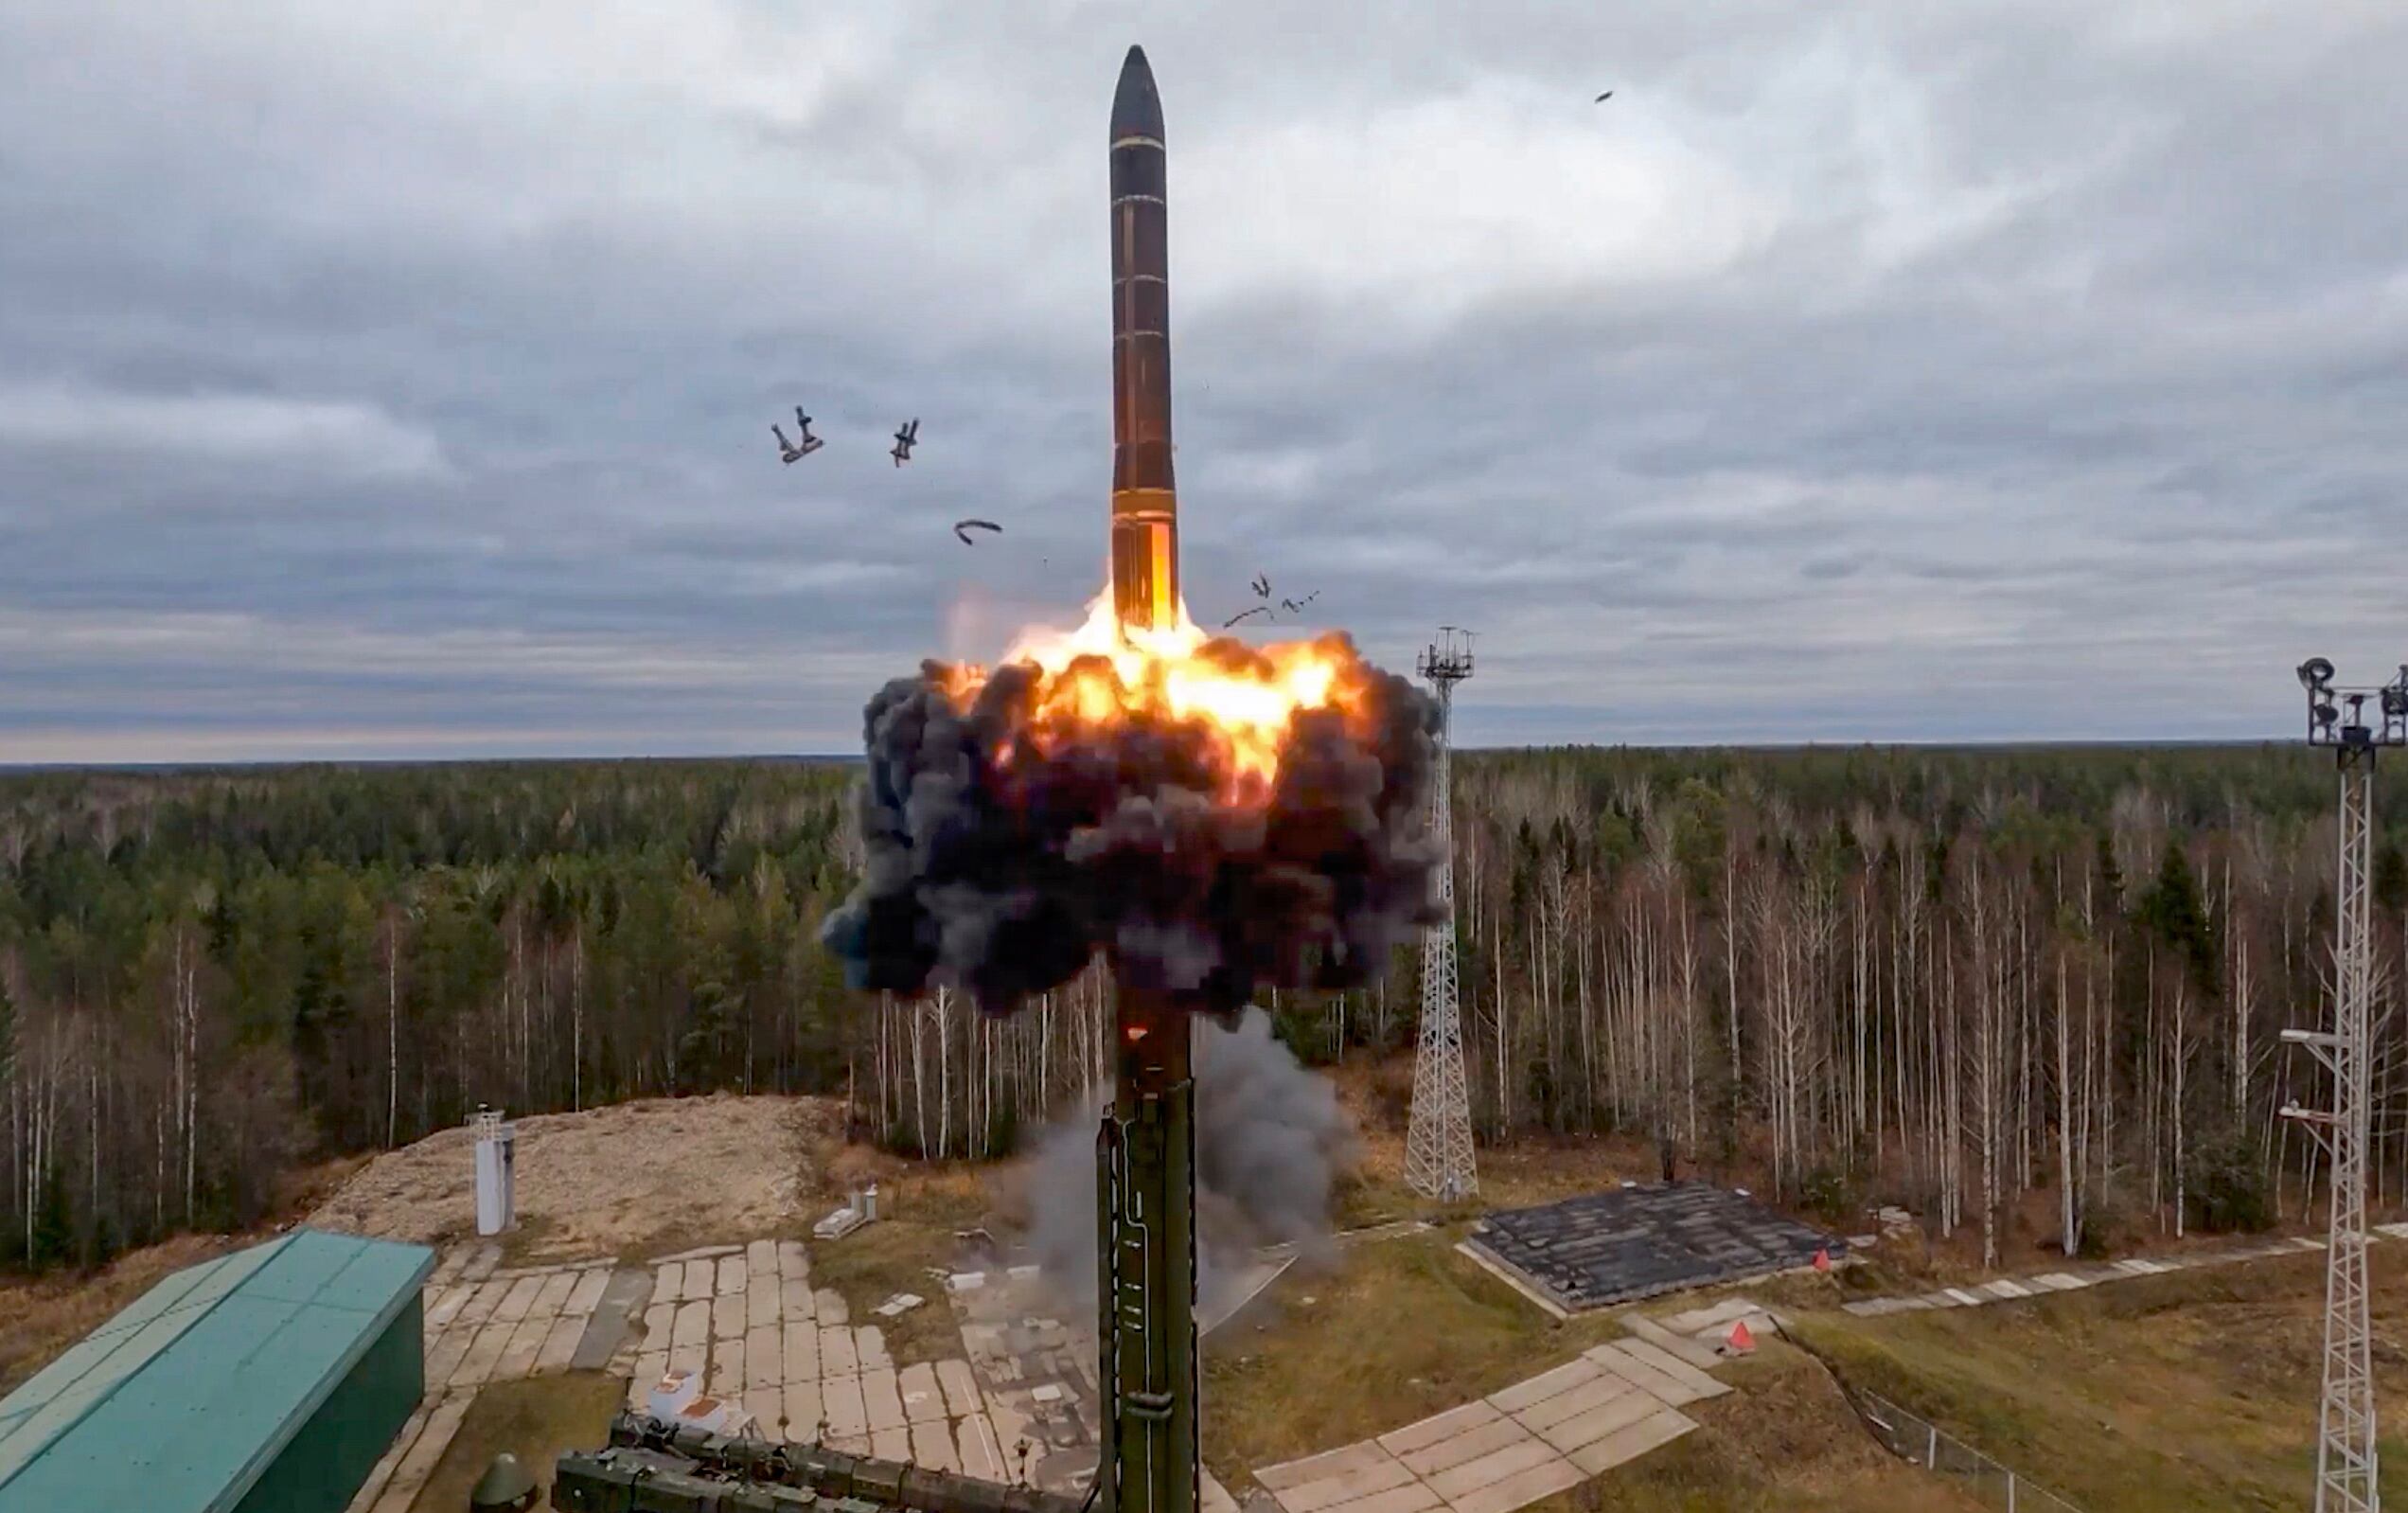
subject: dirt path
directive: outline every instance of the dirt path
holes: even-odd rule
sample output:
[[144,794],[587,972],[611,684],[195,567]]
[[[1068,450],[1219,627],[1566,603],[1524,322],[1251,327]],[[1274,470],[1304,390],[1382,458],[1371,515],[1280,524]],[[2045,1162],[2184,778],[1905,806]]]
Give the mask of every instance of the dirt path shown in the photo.
[[[518,1119],[515,1175],[519,1230],[510,1240],[514,1261],[648,1255],[657,1243],[673,1250],[678,1236],[768,1235],[804,1217],[820,1192],[825,1154],[834,1143],[841,1112],[817,1098],[724,1095],[646,1100],[576,1112]],[[474,1234],[473,1134],[463,1128],[440,1132],[372,1161],[310,1215],[308,1223],[366,1236],[434,1243]]]

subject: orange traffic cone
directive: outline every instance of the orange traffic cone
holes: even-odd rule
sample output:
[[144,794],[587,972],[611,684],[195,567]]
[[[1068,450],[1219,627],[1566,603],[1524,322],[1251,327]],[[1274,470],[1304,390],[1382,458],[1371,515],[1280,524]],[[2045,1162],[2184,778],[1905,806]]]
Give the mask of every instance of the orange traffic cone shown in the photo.
[[1726,1338],[1726,1344],[1734,1354],[1744,1354],[1752,1352],[1755,1347],[1755,1341],[1744,1319],[1736,1323]]
[[1813,1267],[1818,1273],[1828,1273],[1833,1269],[1828,1248],[1819,1248],[1813,1258]]

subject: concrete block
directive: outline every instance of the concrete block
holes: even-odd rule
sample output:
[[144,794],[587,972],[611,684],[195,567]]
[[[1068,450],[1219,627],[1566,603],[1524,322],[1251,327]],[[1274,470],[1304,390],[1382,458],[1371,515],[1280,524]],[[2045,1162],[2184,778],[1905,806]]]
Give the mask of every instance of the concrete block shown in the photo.
[[983,1413],[961,1417],[953,1426],[959,1463],[964,1474],[985,1481],[1004,1481],[1007,1474],[1003,1451],[994,1425]]
[[1322,1513],[1326,1509],[1416,1483],[1412,1472],[1391,1459],[1329,1477],[1320,1478],[1278,1491],[1273,1494],[1285,1513]]
[[825,1377],[858,1375],[860,1365],[852,1330],[842,1326],[823,1324],[819,1326],[819,1358],[822,1375]]
[[904,1410],[898,1389],[897,1375],[892,1367],[864,1368],[860,1375],[861,1387],[869,1427],[875,1435],[878,1431],[906,1428],[910,1420]]
[[1672,1409],[1665,1409],[1620,1430],[1571,1454],[1571,1463],[1586,1475],[1596,1476],[1682,1435],[1696,1427],[1694,1421]]
[[1497,1420],[1503,1415],[1485,1399],[1477,1399],[1377,1437],[1377,1443],[1391,1453],[1400,1456],[1453,1437],[1467,1431]]
[[1468,1429],[1448,1438],[1420,1448],[1397,1457],[1410,1471],[1426,1478],[1533,1438],[1530,1431],[1511,1418],[1501,1418]]
[[542,1289],[544,1278],[538,1276],[521,1276],[514,1281],[492,1315],[494,1321],[516,1324],[523,1320]]
[[575,1286],[560,1309],[564,1313],[589,1318],[599,1306],[609,1287],[612,1273],[610,1267],[595,1267],[577,1273]]
[[706,1391],[712,1396],[727,1401],[738,1400],[748,1384],[743,1338],[716,1341],[712,1348],[710,1367],[705,1379]]
[[949,1416],[960,1418],[981,1412],[983,1406],[983,1398],[969,1362],[959,1359],[949,1359],[936,1363],[935,1371]]
[[855,1327],[856,1355],[863,1371],[876,1367],[892,1367],[893,1363],[885,1344],[882,1330],[877,1325]]
[[782,1392],[778,1387],[748,1387],[741,1400],[742,1411],[753,1421],[755,1432],[759,1436],[775,1442],[786,1438],[779,1422],[783,1413]]
[[568,1369],[587,1326],[588,1320],[568,1312],[555,1317],[538,1353],[533,1368],[535,1374],[540,1375]]
[[781,1363],[788,1380],[816,1380],[822,1375],[818,1326],[810,1322],[789,1320],[782,1326]]
[[914,1424],[934,1421],[942,1422],[949,1419],[946,1401],[933,1366],[929,1363],[921,1362],[902,1367],[895,1375],[906,1419]]
[[775,1326],[782,1322],[781,1291],[779,1284],[773,1275],[766,1275],[755,1273],[745,1293],[746,1325],[748,1331],[765,1326]]
[[748,1329],[745,1338],[747,1388],[779,1388],[787,1378],[783,1362],[782,1332],[775,1325]]
[[802,1441],[816,1440],[819,1433],[818,1427],[823,1411],[820,1382],[816,1380],[790,1380],[782,1387],[782,1405],[789,1438]]
[[529,1310],[529,1314],[556,1319],[575,1290],[578,1280],[578,1273],[565,1270],[545,1276]]
[[1652,1367],[1687,1387],[1699,1398],[1709,1398],[1724,1395],[1729,1391],[1729,1387],[1690,1362],[1645,1340],[1627,1339],[1617,1343],[1617,1348],[1636,1361]]
[[941,1417],[933,1420],[913,1422],[909,1431],[912,1460],[921,1467],[938,1470],[953,1471],[958,1469],[957,1452],[948,1423]]
[[1601,1367],[1587,1358],[1577,1358],[1571,1362],[1489,1395],[1487,1400],[1500,1412],[1511,1414],[1596,1377]]
[[1432,1489],[1452,1504],[1472,1492],[1501,1482],[1519,1473],[1562,1459],[1548,1446],[1540,1440],[1527,1437],[1522,1441],[1425,1478]]
[[1571,1454],[1634,1423],[1664,1411],[1661,1403],[1647,1395],[1634,1391],[1539,1431],[1540,1437],[1560,1453]]
[[1258,1484],[1273,1493],[1309,1482],[1344,1475],[1354,1470],[1393,1462],[1394,1458],[1374,1442],[1363,1441],[1301,1459],[1257,1468],[1254,1474]]
[[1628,1381],[1617,1376],[1602,1373],[1598,1378],[1532,1406],[1514,1415],[1514,1419],[1533,1433],[1543,1433],[1547,1428],[1586,1413],[1608,1402],[1626,1397],[1644,1397]]
[[1595,1348],[1586,1354],[1602,1367],[1628,1381],[1639,1391],[1670,1406],[1676,1406],[1703,1396],[1686,1382],[1669,1376],[1652,1363],[1633,1356],[1621,1348],[1622,1341]]
[[1449,1501],[1453,1513],[1507,1513],[1574,1486],[1588,1478],[1567,1460],[1552,1458]]
[[1423,1482],[1416,1480],[1403,1486],[1324,1509],[1322,1513],[1431,1513],[1445,1506],[1442,1499]]
[[823,1410],[830,1436],[866,1436],[868,1433],[867,1414],[858,1375],[827,1378],[820,1384]]

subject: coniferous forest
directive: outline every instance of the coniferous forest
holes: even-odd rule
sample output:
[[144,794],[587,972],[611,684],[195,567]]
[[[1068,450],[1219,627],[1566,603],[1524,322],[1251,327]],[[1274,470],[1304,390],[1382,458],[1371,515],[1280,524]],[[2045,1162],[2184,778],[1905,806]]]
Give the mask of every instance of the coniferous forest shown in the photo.
[[[1789,1201],[1834,1213],[1868,1202],[1903,1202],[1994,1257],[2010,1219],[2045,1192],[2048,1238],[2093,1251],[2133,1232],[2261,1226],[2313,1194],[2315,1150],[2276,1111],[2324,1096],[2311,1064],[2277,1033],[2325,1020],[2337,836],[2330,758],[2292,747],[1702,750],[1570,749],[1459,754],[1454,802],[1461,996],[1478,1139],[1614,1131],[1670,1145],[1690,1161],[1754,1164]],[[844,1097],[859,1135],[910,1153],[995,1156],[1089,1085],[1104,1054],[1105,988],[1093,974],[1000,1023],[943,993],[907,1005],[850,993],[815,934],[859,865],[846,764],[762,759],[0,774],[0,1265],[87,1265],[179,1230],[257,1223],[298,1164],[410,1142],[488,1103],[522,1114],[720,1089]],[[1410,1050],[1421,958],[1408,950],[1373,988],[1266,1003],[1298,1054],[1312,1061]],[[2378,1194],[2408,1194],[2399,1032],[2408,882],[2397,825],[2377,838]]]

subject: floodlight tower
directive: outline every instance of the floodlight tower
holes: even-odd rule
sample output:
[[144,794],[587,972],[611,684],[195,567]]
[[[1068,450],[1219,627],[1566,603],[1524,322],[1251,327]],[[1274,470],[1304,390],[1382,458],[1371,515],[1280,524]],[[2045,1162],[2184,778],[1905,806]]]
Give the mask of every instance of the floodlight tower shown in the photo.
[[[2408,744],[2408,665],[2392,683],[2376,689],[2336,689],[2332,663],[2317,656],[2296,670],[2309,701],[2309,744],[2334,750],[2341,780],[2332,1030],[2283,1030],[2283,1041],[2306,1046],[2332,1075],[2331,1109],[2307,1112],[2292,1102],[2280,1112],[2311,1129],[2329,1156],[2329,1231],[2315,1513],[2371,1513],[2379,1507],[2376,1404],[2370,1364],[2365,1165],[2369,1125],[2370,1009],[2373,984],[2370,919],[2373,771],[2379,749]],[[2364,705],[2375,699],[2381,721],[2368,724]]]
[[1454,686],[1472,675],[1471,632],[1442,626],[1440,638],[1423,651],[1416,670],[1432,686],[1440,713],[1430,818],[1433,832],[1450,850],[1438,878],[1443,917],[1425,932],[1418,1047],[1405,1165],[1407,1184],[1422,1196],[1446,1202],[1471,1197],[1478,1191],[1458,995],[1450,792],[1451,699]]

